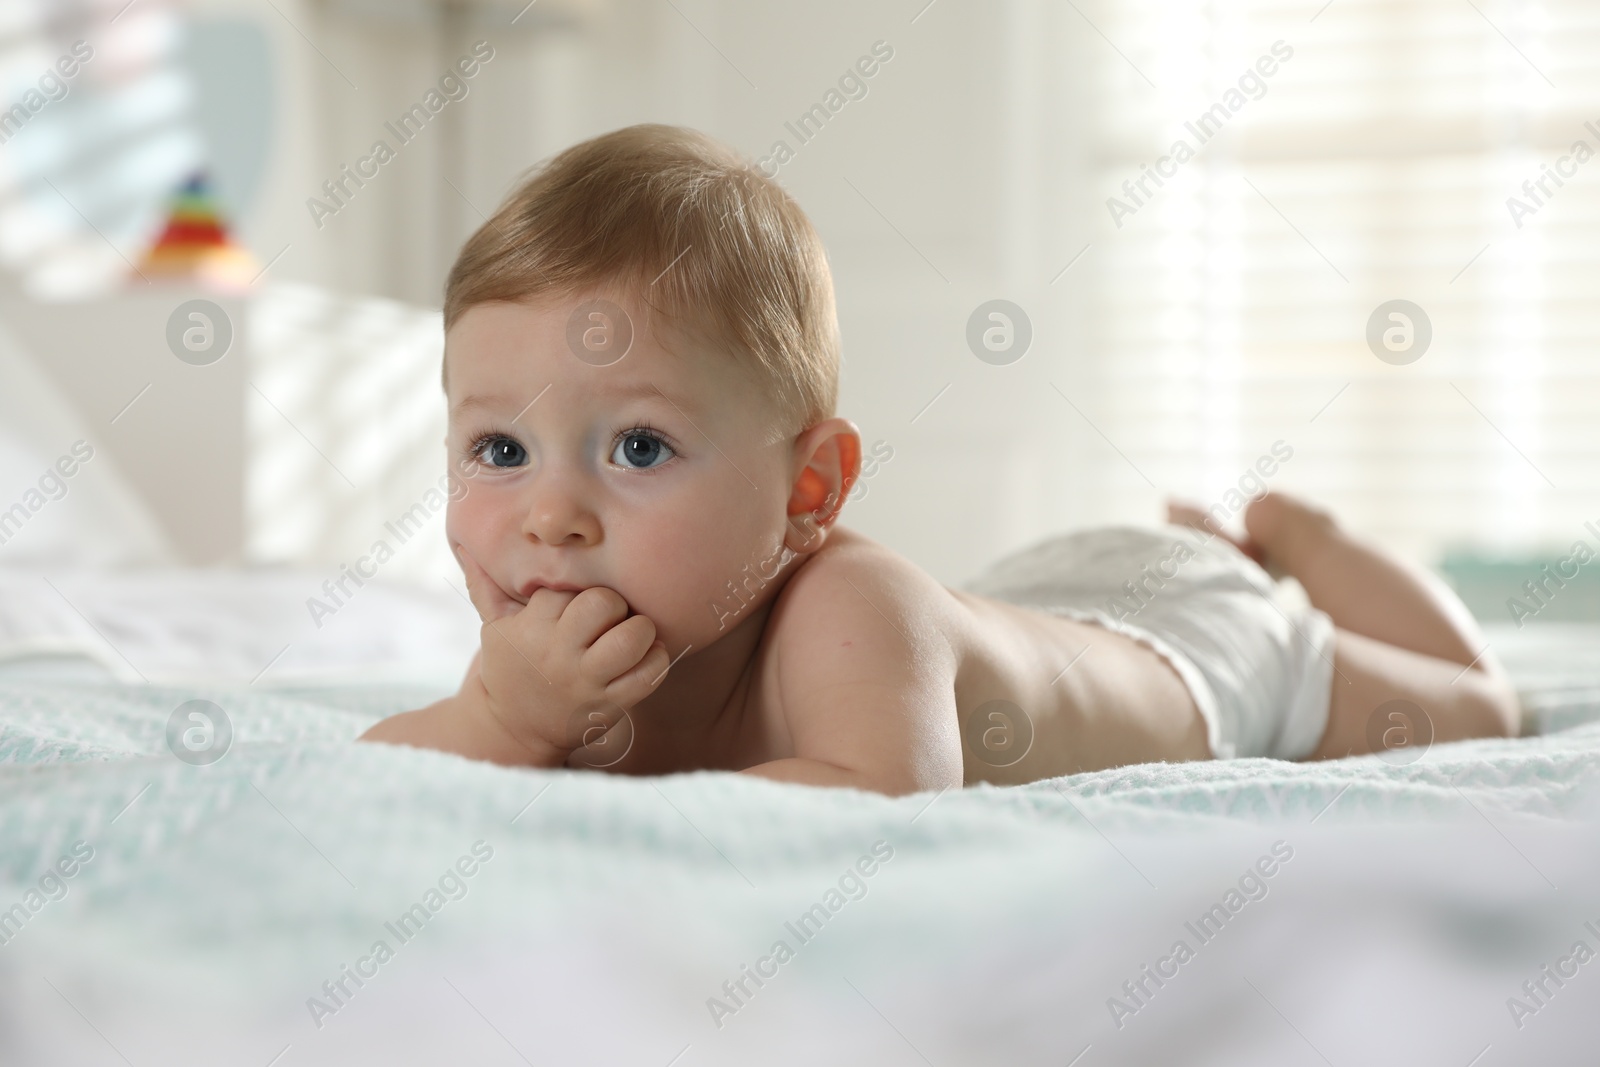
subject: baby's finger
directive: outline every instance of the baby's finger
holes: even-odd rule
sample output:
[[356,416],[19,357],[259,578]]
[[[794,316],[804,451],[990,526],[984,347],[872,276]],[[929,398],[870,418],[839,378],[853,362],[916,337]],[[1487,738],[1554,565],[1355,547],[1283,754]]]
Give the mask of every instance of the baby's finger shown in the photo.
[[636,665],[650,649],[656,638],[656,629],[652,620],[642,615],[635,615],[611,627],[583,652],[579,662],[580,674],[592,684],[604,686],[623,673]]
[[589,647],[605,633],[629,616],[629,607],[625,599],[614,590],[601,586],[593,586],[573,595],[561,612],[559,625],[562,638],[571,647],[582,649]]
[[458,544],[452,546],[459,564],[462,568],[469,598],[484,623],[491,623],[516,613],[522,605],[509,597],[483,569],[463,546]]
[[613,680],[605,691],[607,698],[625,707],[630,707],[642,700],[656,689],[665,677],[672,661],[664,643],[657,639],[635,667]]

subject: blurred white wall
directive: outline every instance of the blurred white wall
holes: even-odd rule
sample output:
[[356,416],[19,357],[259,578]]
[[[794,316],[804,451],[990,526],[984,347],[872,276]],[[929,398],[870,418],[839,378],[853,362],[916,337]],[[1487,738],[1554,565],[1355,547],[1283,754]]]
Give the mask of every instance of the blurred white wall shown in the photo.
[[[266,268],[252,305],[246,558],[337,565],[371,545],[373,521],[412,504],[442,469],[440,408],[427,325],[455,250],[532,164],[586,137],[643,120],[693,125],[760,159],[782,138],[796,149],[778,176],[820,228],[834,268],[845,349],[841,411],[894,451],[845,518],[953,584],[1002,552],[1071,525],[1156,520],[1169,492],[1217,503],[1279,439],[1296,451],[1272,482],[1326,500],[1357,529],[1423,560],[1456,543],[1530,551],[1571,544],[1600,491],[1598,316],[1585,295],[1599,282],[1600,190],[1584,171],[1525,228],[1507,221],[1503,200],[1600,112],[1600,77],[1583,56],[1593,36],[1574,13],[1495,0],[1479,11],[1443,0],[1352,0],[1316,12],[1262,0],[1171,11],[1152,0],[820,3],[805,6],[713,0],[207,0],[145,2],[128,14],[192,79],[155,124],[178,157],[198,143],[245,241]],[[1149,208],[1115,226],[1105,205],[1277,38],[1296,55]],[[495,52],[454,100],[334,213],[315,220],[306,203],[360,157],[479,40]],[[109,270],[139,247],[138,210],[93,202],[78,217],[35,180],[28,200],[0,188],[0,261],[28,260],[9,223],[36,200]],[[1377,361],[1363,335],[1373,305],[1396,296],[1422,301],[1434,316],[1434,348],[1414,367]],[[977,359],[966,338],[969,315],[994,298],[1020,304],[1031,321],[1033,342],[1021,360],[1001,367]],[[894,51],[866,86],[803,146],[787,128],[880,40]],[[278,284],[323,308],[325,334],[271,319]],[[104,24],[121,4],[87,0],[82,8]],[[414,573],[449,567],[440,547]]]
[[[901,550],[946,581],[958,581],[1001,550],[1070,523],[1091,521],[1090,493],[1107,478],[1100,439],[1045,382],[1071,379],[1080,404],[1097,389],[1085,345],[1086,288],[1054,278],[1083,246],[1087,163],[1072,117],[1088,106],[1072,13],[1037,0],[989,6],[825,3],[804,6],[643,0],[563,4],[542,0],[510,24],[519,6],[275,2],[267,20],[281,73],[270,170],[242,221],[244,235],[264,261],[286,248],[269,276],[436,307],[453,252],[529,166],[579,140],[633,122],[658,121],[698,127],[759,158],[780,138],[798,149],[778,177],[820,228],[834,268],[846,352],[841,411],[858,422],[868,446],[881,440],[894,450],[845,521]],[[318,229],[304,203],[344,164],[353,164],[393,120],[479,39],[491,42],[495,56],[438,118]],[[978,304],[998,296],[1023,304],[1034,321],[1035,347],[1019,365],[997,368],[977,361],[964,342],[967,317]],[[813,140],[801,146],[784,125],[815,104],[879,40],[894,54]],[[375,487],[332,480],[314,503],[338,511]],[[195,5],[198,19],[257,18],[262,6],[244,1]],[[283,411],[316,440],[321,421],[290,399]],[[308,539],[299,553],[327,553],[329,541]],[[349,409],[339,414],[343,426],[366,415]]]

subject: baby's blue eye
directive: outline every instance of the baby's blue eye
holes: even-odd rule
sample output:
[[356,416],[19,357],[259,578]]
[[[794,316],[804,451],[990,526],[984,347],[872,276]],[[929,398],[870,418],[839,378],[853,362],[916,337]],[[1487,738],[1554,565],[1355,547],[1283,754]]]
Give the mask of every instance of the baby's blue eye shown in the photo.
[[624,435],[617,443],[612,456],[612,462],[636,469],[647,469],[661,464],[674,453],[664,441],[652,434],[641,432],[631,432]]
[[511,438],[497,435],[490,435],[479,441],[475,450],[477,455],[491,467],[512,468],[524,465],[528,458],[525,448],[518,442]]

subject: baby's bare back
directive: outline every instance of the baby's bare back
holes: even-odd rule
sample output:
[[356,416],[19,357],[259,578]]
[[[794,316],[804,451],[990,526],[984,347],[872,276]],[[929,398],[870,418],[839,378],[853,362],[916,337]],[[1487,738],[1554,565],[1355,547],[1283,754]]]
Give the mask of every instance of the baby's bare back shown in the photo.
[[1122,633],[942,586],[914,564],[861,534],[840,528],[784,589],[767,621],[745,724],[772,741],[766,759],[800,758],[847,764],[865,773],[892,773],[914,778],[927,763],[958,764],[963,782],[1017,783],[1137,762],[1210,758],[1204,721],[1176,672],[1155,652]]
[[966,653],[956,683],[957,705],[962,715],[965,780],[1010,784],[1140,762],[1210,759],[1204,721],[1186,687],[1166,660],[1129,636],[1089,623],[1063,618],[962,591],[945,590],[961,606],[958,624],[964,632]]

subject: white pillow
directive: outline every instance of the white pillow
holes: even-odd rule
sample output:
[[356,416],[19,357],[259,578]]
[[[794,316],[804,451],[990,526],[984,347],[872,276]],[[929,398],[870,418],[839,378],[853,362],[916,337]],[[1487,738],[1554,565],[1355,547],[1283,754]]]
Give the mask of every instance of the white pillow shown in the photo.
[[[40,570],[0,568],[0,682],[18,676],[12,660],[43,677],[93,677],[79,665],[37,663],[43,657],[82,657],[95,661],[120,680],[171,685],[245,683],[269,684],[374,682],[444,686],[439,695],[455,690],[479,644],[480,619],[463,595],[440,583],[427,587],[376,579],[331,598],[322,586],[333,574],[331,569],[148,568],[134,572],[76,568]],[[311,597],[335,608],[319,613],[312,609]]]
[[153,566],[178,562],[171,544],[152,514],[115,468],[101,434],[91,433],[85,421],[42,372],[14,335],[0,325],[0,566],[15,567],[89,565],[111,567]]

